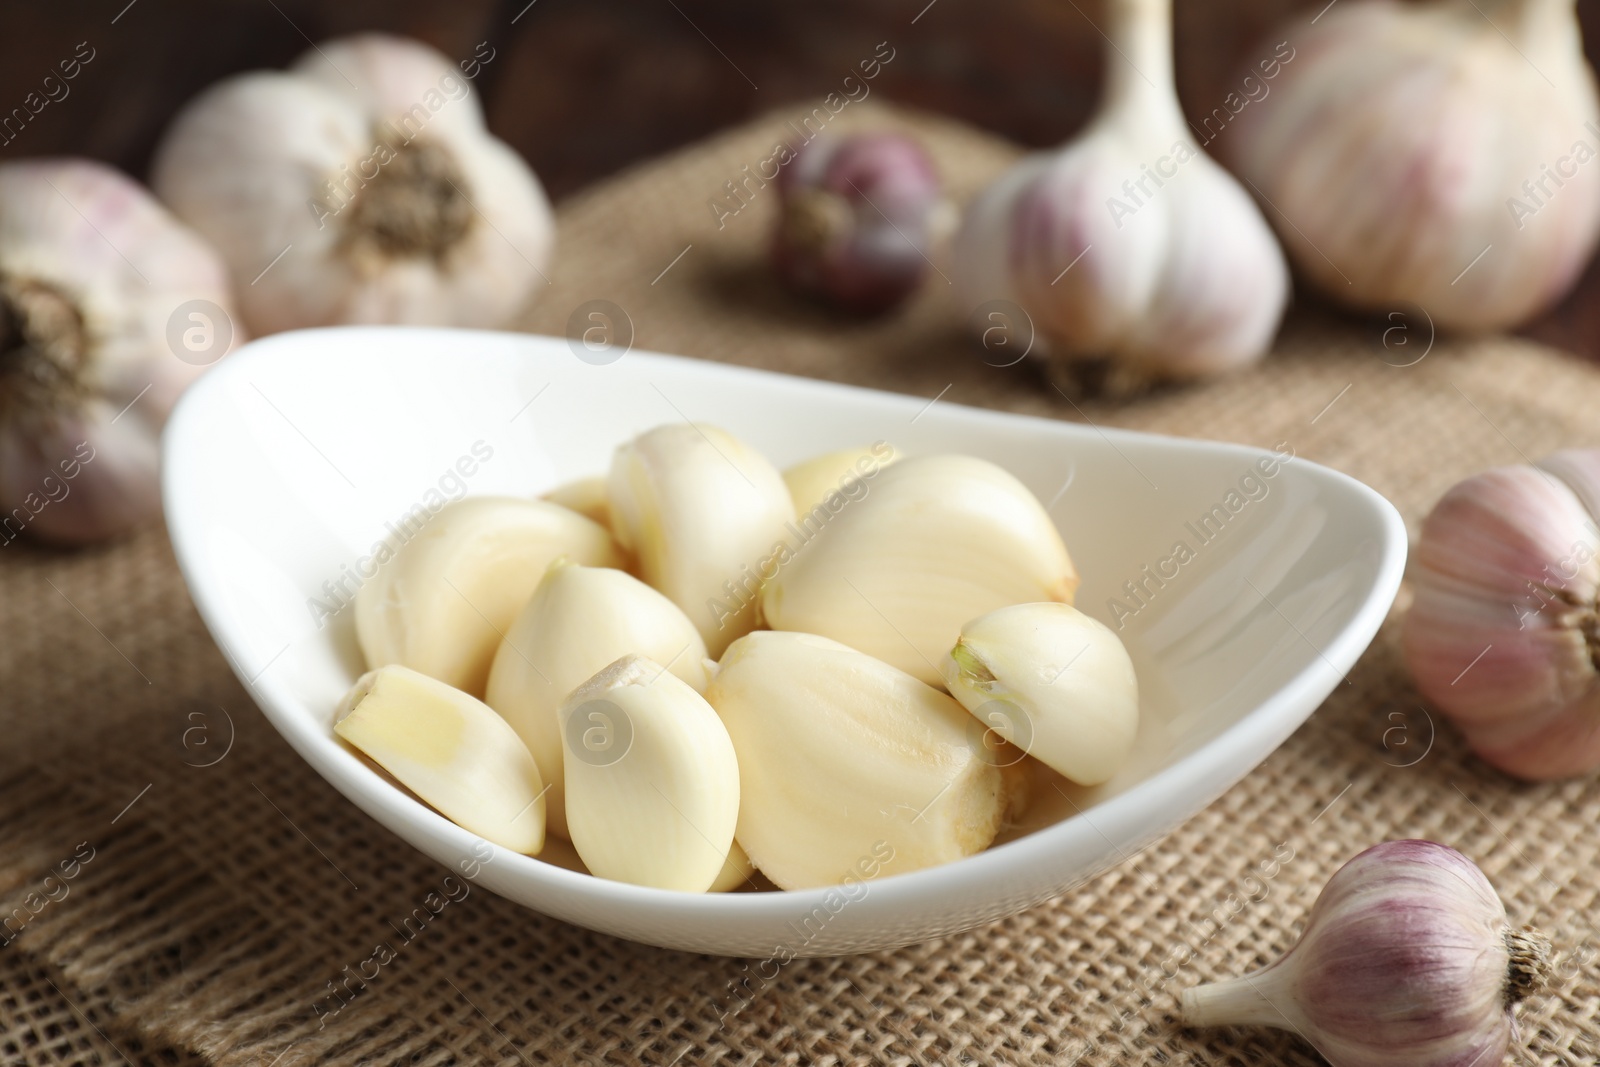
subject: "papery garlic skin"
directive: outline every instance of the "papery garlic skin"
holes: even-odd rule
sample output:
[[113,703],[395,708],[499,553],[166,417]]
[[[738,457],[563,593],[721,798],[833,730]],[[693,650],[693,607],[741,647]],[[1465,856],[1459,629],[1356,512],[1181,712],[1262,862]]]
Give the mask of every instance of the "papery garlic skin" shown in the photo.
[[394,549],[392,558],[380,556],[378,573],[359,588],[355,601],[357,637],[369,669],[397,662],[478,697],[484,694],[491,666],[505,636],[552,562],[563,555],[575,563],[597,567],[619,567],[624,559],[608,531],[587,519],[550,502],[502,497],[471,497],[446,505],[414,537]]
[[1279,232],[1298,270],[1327,296],[1354,307],[1382,312],[1421,307],[1438,327],[1484,331],[1515,326],[1559,300],[1582,272],[1600,235],[1600,167],[1591,163],[1600,147],[1600,101],[1582,47],[1573,0],[1446,0],[1425,4],[1350,0],[1310,20],[1301,20],[1275,34],[1294,48],[1264,101],[1249,105],[1219,136],[1231,162],[1281,212]]
[[226,79],[202,93],[177,116],[160,145],[152,168],[153,186],[173,210],[216,244],[231,268],[245,318],[256,333],[341,323],[396,323],[472,326],[499,326],[517,312],[543,278],[553,239],[552,213],[539,181],[515,152],[488,133],[470,82],[446,57],[415,41],[368,33],[324,43],[307,52],[286,72],[253,72]]
[[729,643],[756,626],[758,571],[779,544],[789,542],[795,513],[784,479],[766,458],[725,431],[709,425],[676,424],[656,427],[617,449],[608,479],[610,509],[618,541],[637,555],[640,575],[682,609],[700,632],[710,656],[719,656]]
[[803,633],[756,631],[730,645],[705,695],[727,727],[740,762],[741,795],[737,840],[764,875],[784,890],[835,885],[942,864],[987,848],[1001,827],[1007,800],[998,769],[986,760],[981,731],[953,699],[893,667],[825,638]]
[[780,208],[772,252],[778,272],[792,287],[821,296],[845,310],[869,313],[884,311],[906,299],[918,286],[929,267],[931,250],[938,236],[943,202],[939,177],[929,156],[917,141],[903,134],[873,131],[842,138],[824,136],[806,144],[778,172]]
[[1495,889],[1472,862],[1455,850],[1430,841],[1400,840],[1373,846],[1350,861],[1329,880],[1311,911],[1301,940],[1281,960],[1249,976],[1182,991],[1182,1019],[1189,1027],[1249,1023],[1293,1030],[1305,1038],[1335,1067],[1464,1067],[1503,1063],[1516,1029],[1511,1006],[1538,987],[1548,970],[1549,941],[1535,931],[1511,929]]
[[567,814],[572,842],[589,870],[597,877],[683,892],[706,892],[723,879],[733,842],[740,805],[741,782],[738,759],[724,724],[700,694],[651,659],[625,655],[577,688],[559,710],[566,756]]
[[1424,522],[1409,568],[1415,597],[1403,623],[1400,649],[1421,694],[1447,714],[1482,758],[1512,775],[1539,780],[1583,774],[1600,766],[1600,624],[1596,606],[1600,593],[1600,530],[1590,506],[1600,500],[1600,450],[1560,452],[1535,466],[1497,467],[1461,482],[1445,494]]
[[547,786],[547,821],[550,832],[567,838],[563,747],[558,709],[574,689],[623,656],[633,654],[657,661],[698,693],[706,688],[705,646],[697,630],[680,609],[660,593],[619,569],[579,566],[563,558],[552,564],[508,630],[496,653],[487,680],[485,702],[509,722],[533,754]]
[[797,515],[804,515],[820,504],[825,504],[830,495],[837,493],[846,498],[865,491],[856,489],[854,485],[870,480],[882,469],[902,457],[888,441],[878,441],[870,446],[841,450],[818,456],[787,469],[782,473]]
[[[245,339],[232,317],[226,270],[215,252],[131,179],[100,163],[65,159],[22,161],[0,165],[0,525],[7,543],[20,532],[59,543],[87,543],[115,536],[160,513],[157,439],[177,396],[213,361]],[[190,301],[207,301],[230,322],[210,322],[217,350],[181,359],[168,342],[169,321]]]
[[981,193],[968,208],[954,244],[954,281],[962,308],[973,309],[990,300],[1014,301],[1026,311],[1051,356],[1069,361],[1109,357],[1116,374],[1129,382],[1203,377],[1254,362],[1267,352],[1290,291],[1287,267],[1273,234],[1247,192],[1196,145],[1173,86],[1170,0],[1111,0],[1106,94],[1099,113],[1084,133],[1057,152],[1026,158]]
[[940,666],[946,687],[968,712],[1004,739],[1072,781],[1085,786],[1105,783],[1125,764],[1134,746],[1139,720],[1137,679],[1130,656],[1112,630],[1065,603],[1030,603],[1000,609],[965,623],[959,640]]
[[764,584],[761,603],[764,620],[774,629],[821,634],[876,657],[931,685],[942,684],[939,665],[969,619],[1012,604],[1052,600],[1070,603],[1079,578],[1054,523],[1034,495],[1013,476],[994,464],[973,457],[946,455],[910,457],[879,472],[866,495],[846,505]]
[[382,766],[400,782],[452,821],[490,842],[523,854],[536,854],[543,848],[545,825],[545,789],[532,756],[508,725],[486,705],[450,686],[402,666],[390,665],[361,676],[335,713],[334,732]]

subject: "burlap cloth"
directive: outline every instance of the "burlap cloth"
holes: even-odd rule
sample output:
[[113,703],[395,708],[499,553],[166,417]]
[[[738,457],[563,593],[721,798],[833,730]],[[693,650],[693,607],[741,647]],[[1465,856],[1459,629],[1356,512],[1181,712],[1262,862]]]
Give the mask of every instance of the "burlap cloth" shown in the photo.
[[[47,890],[55,896],[0,952],[0,1060],[6,1063],[137,1062],[301,1065],[315,1063],[912,1064],[1319,1063],[1306,1044],[1274,1031],[1183,1031],[1173,1017],[1180,988],[1261,965],[1287,948],[1330,871],[1366,845],[1395,836],[1433,837],[1472,855],[1497,886],[1514,921],[1542,925],[1562,948],[1554,989],[1523,1008],[1520,1063],[1593,1064],[1600,1053],[1600,998],[1594,932],[1600,780],[1521,786],[1475,762],[1442,720],[1436,732],[1398,664],[1391,626],[1312,721],[1243,782],[1169,838],[1076,892],[995,926],[892,953],[794,962],[749,984],[751,1003],[726,1015],[750,963],[647,949],[542,918],[479,889],[449,908],[354,1001],[323,1023],[311,1006],[447,873],[369,820],[309,770],[273,732],[226,668],[192,608],[159,528],[114,546],[69,555],[15,544],[0,551],[0,914]],[[1599,441],[1600,373],[1563,355],[1520,340],[1438,341],[1423,360],[1427,328],[1418,317],[1364,323],[1303,309],[1291,317],[1272,359],[1246,375],[1130,405],[1070,404],[1029,366],[997,368],[952,328],[948,289],[936,275],[913,308],[875,324],[846,323],[784,295],[760,265],[775,195],[762,189],[719,230],[708,201],[791,132],[774,117],[611,180],[561,207],[559,262],[526,327],[558,334],[581,302],[608,298],[629,312],[639,346],[859,383],[955,402],[1266,445],[1288,440],[1299,454],[1359,476],[1394,501],[1413,525],[1449,483],[1481,467]],[[1014,159],[1016,149],[950,122],[851,105],[836,123],[904,126],[924,139],[959,198]],[[76,878],[45,882],[64,863]]]

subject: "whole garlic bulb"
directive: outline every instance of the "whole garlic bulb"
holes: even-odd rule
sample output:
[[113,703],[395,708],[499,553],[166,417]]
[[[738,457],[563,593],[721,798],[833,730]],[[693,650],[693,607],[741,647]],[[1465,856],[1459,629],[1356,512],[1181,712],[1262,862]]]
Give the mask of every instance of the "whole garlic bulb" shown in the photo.
[[1314,1046],[1334,1067],[1484,1067],[1503,1063],[1516,1029],[1511,1007],[1539,987],[1548,971],[1549,941],[1535,930],[1510,928],[1504,907],[1486,877],[1466,856],[1444,845],[1424,840],[1397,840],[1374,846],[1349,861],[1330,879],[1314,905],[1299,943],[1274,964],[1242,978],[1182,991],[1182,1021],[1191,1026],[1254,1024],[1294,1030]]
[[1481,758],[1507,772],[1527,779],[1553,779],[1600,768],[1600,531],[1595,524],[1600,497],[1600,450],[1559,452],[1535,466],[1496,467],[1464,481],[1448,491],[1425,520],[1411,563],[1414,599],[1403,624],[1400,648],[1421,694],[1452,718]]
[[[83,160],[31,160],[0,165],[0,495],[2,544],[24,533],[62,543],[85,543],[114,536],[159,513],[158,438],[165,419],[185,386],[243,336],[231,321],[226,271],[216,254],[136,183],[107,166]],[[178,346],[168,339],[176,328]]]
[[212,240],[230,265],[246,321],[258,332],[341,323],[396,323],[477,326],[499,326],[524,304],[548,260],[553,236],[551,208],[535,175],[509,147],[489,134],[467,77],[444,56],[417,42],[378,34],[330,41],[305,53],[288,72],[254,72],[233,77],[206,90],[180,113],[160,145],[153,168],[153,186],[174,211]]
[[1292,223],[1279,229],[1296,267],[1325,294],[1358,308],[1386,311],[1408,302],[1419,305],[1440,326],[1478,331],[1513,326],[1558,300],[1583,270],[1600,232],[1600,125],[1594,78],[1583,56],[1573,0],[1437,0],[1431,3],[1350,0],[1281,32],[1299,55],[1284,65],[1268,99],[1246,106],[1222,134],[1230,161]]
[[1109,0],[1108,73],[1102,110],[1080,137],[1054,153],[1029,157],[984,190],[968,208],[955,242],[955,283],[964,310],[998,299],[1023,307],[1053,355],[1069,360],[1110,356],[1114,375],[1128,382],[1194,378],[1253,362],[1266,353],[1289,293],[1287,266],[1270,229],[1244,189],[1193,143],[1173,83],[1170,0]]
[[943,216],[949,210],[942,198],[939,178],[930,158],[918,142],[904,134],[871,132],[840,139],[824,137],[808,143],[780,169],[778,183],[781,205],[772,251],[779,274],[794,288],[818,294],[842,308],[865,313],[883,311],[901,302],[917,288],[928,268],[930,247],[940,235]]

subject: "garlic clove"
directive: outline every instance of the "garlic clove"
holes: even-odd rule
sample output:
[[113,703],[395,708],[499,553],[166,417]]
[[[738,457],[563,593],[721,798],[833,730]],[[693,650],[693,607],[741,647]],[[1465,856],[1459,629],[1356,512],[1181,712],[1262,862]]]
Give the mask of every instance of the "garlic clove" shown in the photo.
[[866,491],[855,487],[873,478],[878,471],[902,457],[887,441],[878,441],[871,446],[837,451],[822,455],[785,470],[783,476],[797,515],[804,515],[820,504],[825,504],[831,494],[837,494],[840,499],[849,499]]
[[1199,378],[1261,359],[1272,339],[1289,293],[1287,266],[1270,229],[1246,191],[1195,144],[1173,87],[1170,0],[1112,0],[1105,99],[1086,133],[1055,153],[1026,158],[973,200],[955,239],[954,281],[961,304],[971,309],[995,300],[1018,303],[1043,338],[1038,350],[1064,362],[1110,359],[1115,380],[1138,383]]
[[464,69],[423,45],[398,38],[368,35],[322,43],[287,72],[252,72],[223,80],[199,95],[178,115],[159,146],[152,167],[152,184],[174,211],[217,245],[233,273],[245,318],[256,332],[348,322],[383,322],[473,326],[498,326],[517,312],[538,285],[552,246],[553,224],[549,203],[536,178],[516,153],[488,133]]
[[965,623],[958,641],[942,663],[943,678],[949,691],[970,713],[1004,739],[1071,780],[1085,786],[1106,782],[1125,764],[1133,748],[1139,721],[1137,679],[1128,653],[1111,629],[1064,603],[1029,603],[1003,608]]
[[356,682],[335,714],[334,733],[382,766],[412,792],[460,826],[494,844],[531,856],[543,848],[545,825],[544,785],[531,755],[509,726],[485,704],[445,684],[401,665],[389,665],[367,673]]
[[1008,605],[1049,600],[1070,602],[1079,579],[1057,529],[1037,499],[1015,477],[988,461],[953,455],[907,458],[881,471],[864,497],[848,503],[820,530],[805,524],[800,546],[764,585],[761,602],[764,619],[772,628],[819,634],[858,649],[934,686],[942,683],[938,666],[968,620]]
[[159,432],[180,394],[209,365],[243,340],[243,330],[233,328],[226,270],[214,251],[136,183],[107,166],[83,160],[25,160],[0,165],[0,507],[4,543],[22,534],[73,545],[111,538],[160,513],[157,461]]
[[928,268],[928,255],[937,238],[943,202],[938,177],[931,159],[917,141],[902,134],[874,131],[841,138],[825,136],[806,143],[778,172],[780,207],[772,254],[779,274],[794,288],[820,296],[843,309],[866,313],[881,312],[901,302],[917,288]]
[[680,607],[698,628],[710,656],[718,656],[732,640],[755,627],[760,570],[779,544],[787,542],[795,514],[783,476],[762,456],[724,431],[711,426],[684,424],[657,427],[617,449],[608,480],[609,503],[619,541],[637,555],[641,576]]
[[547,799],[549,832],[567,838],[563,750],[558,709],[576,687],[622,656],[636,654],[659,662],[698,693],[706,688],[705,646],[697,631],[683,612],[663,595],[621,570],[577,565],[565,558],[553,562],[501,640],[488,676],[485,701],[512,725],[538,762],[542,778],[552,789]]
[[587,566],[620,566],[622,557],[607,531],[580,515],[548,502],[497,497],[468,498],[445,506],[400,544],[392,546],[393,558],[379,554],[379,572],[359,589],[355,600],[357,637],[370,669],[398,662],[476,696],[484,692],[491,665],[506,633],[534,591],[549,564],[561,555]]
[[735,840],[731,845],[723,867],[706,892],[716,893],[737,891],[751,884],[755,869],[748,856],[740,845]]
[[1006,803],[999,770],[985,759],[981,734],[955,700],[895,668],[826,638],[802,633],[756,631],[730,645],[705,695],[724,722],[740,759],[741,793],[737,840],[763,874],[784,890],[852,882],[947,863],[988,847],[1001,826]]
[[1182,991],[1181,1014],[1186,1026],[1253,1024],[1295,1030],[1336,1067],[1456,1067],[1503,1062],[1516,1031],[1511,1007],[1540,986],[1548,972],[1549,941],[1536,931],[1511,929],[1499,898],[1483,873],[1460,852],[1430,841],[1389,841],[1364,851],[1334,874],[1313,907],[1302,938],[1281,960],[1250,976]]
[[1260,62],[1272,102],[1246,106],[1218,133],[1236,170],[1277,208],[1280,234],[1299,273],[1325,295],[1354,307],[1383,312],[1419,305],[1439,328],[1482,330],[1512,327],[1559,300],[1581,273],[1600,235],[1600,170],[1588,165],[1600,149],[1600,100],[1583,53],[1574,5],[1568,0],[1508,3],[1488,12],[1470,0],[1429,3],[1353,2],[1297,22],[1273,34],[1281,43]]
[[606,479],[600,476],[593,476],[567,482],[544,494],[543,499],[567,508],[608,529],[611,525]]
[[741,780],[735,749],[720,718],[698,693],[652,660],[632,655],[620,658],[577,688],[560,709],[566,761],[567,816],[572,842],[589,870],[598,877],[683,892],[703,892],[722,880],[732,847],[740,803]]
[[1410,566],[1414,598],[1402,626],[1401,651],[1421,694],[1451,717],[1478,755],[1501,769],[1524,778],[1549,779],[1587,772],[1600,764],[1600,632],[1596,604],[1600,594],[1600,531],[1583,503],[1600,489],[1600,452],[1557,454],[1546,472],[1525,465],[1492,469],[1462,482],[1446,493],[1424,522]]

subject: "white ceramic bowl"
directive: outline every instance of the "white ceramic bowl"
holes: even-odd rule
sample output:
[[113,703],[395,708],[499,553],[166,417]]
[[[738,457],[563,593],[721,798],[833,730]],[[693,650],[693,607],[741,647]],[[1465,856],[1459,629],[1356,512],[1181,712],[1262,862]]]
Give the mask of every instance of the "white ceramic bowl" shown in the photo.
[[991,459],[1016,474],[1050,506],[1084,579],[1077,605],[1120,629],[1138,668],[1144,721],[1134,764],[1102,788],[1049,790],[1026,826],[985,852],[950,865],[874,881],[850,900],[831,890],[690,895],[600,880],[571,869],[570,848],[552,863],[494,848],[477,882],[537,911],[617,936],[671,948],[751,957],[829,955],[907,944],[970,928],[1035,905],[1090,878],[1176,827],[1249,772],[1313,712],[1372,639],[1399,586],[1407,541],[1398,513],[1374,491],[1333,470],[1244,447],[1091,428],[667,356],[630,352],[606,366],[582,361],[562,338],[410,328],[343,328],[279,334],[250,344],[212,369],[182,400],[164,436],[164,504],[178,560],[205,623],[269,720],[315,769],[378,822],[456,872],[489,847],[374,771],[331,734],[332,708],[362,668],[349,607],[318,623],[321,608],[343,604],[369,548],[418,504],[460,494],[536,494],[570,478],[605,471],[614,446],[643,429],[684,418],[719,424],[784,466],[825,451],[885,439],[909,453],[963,452]]

